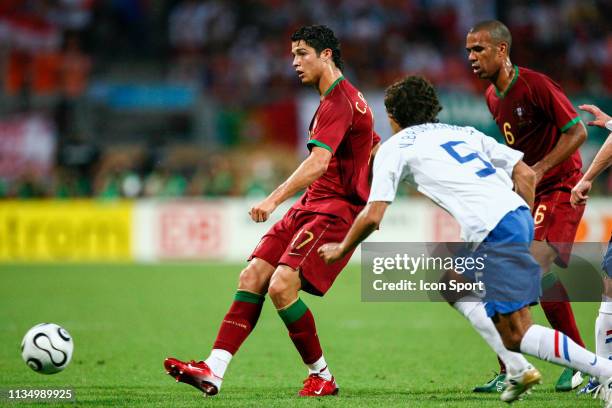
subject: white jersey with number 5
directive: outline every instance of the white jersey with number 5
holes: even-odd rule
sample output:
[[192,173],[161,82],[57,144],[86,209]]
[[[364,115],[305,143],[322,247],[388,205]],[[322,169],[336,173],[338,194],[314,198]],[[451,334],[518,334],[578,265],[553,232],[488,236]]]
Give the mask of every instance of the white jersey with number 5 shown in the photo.
[[403,129],[384,143],[375,156],[372,185],[368,202],[379,201],[392,202],[395,198],[399,182],[403,181],[415,184],[418,190],[446,210],[457,220],[461,227],[461,238],[468,242],[480,243],[507,213],[527,204],[519,195],[512,191],[513,185],[511,177],[514,166],[523,157],[523,153],[510,148],[471,127],[463,127],[437,123],[429,123]]

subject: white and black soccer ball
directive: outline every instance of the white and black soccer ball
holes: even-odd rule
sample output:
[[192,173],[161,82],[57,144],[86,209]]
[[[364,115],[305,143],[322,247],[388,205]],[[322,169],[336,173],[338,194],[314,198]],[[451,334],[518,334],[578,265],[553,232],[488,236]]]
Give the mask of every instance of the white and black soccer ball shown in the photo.
[[67,331],[59,325],[51,323],[41,323],[31,328],[25,335],[21,344],[22,358],[31,369],[39,373],[47,374],[51,374],[59,372],[66,368],[71,359],[73,351],[73,342],[71,337]]

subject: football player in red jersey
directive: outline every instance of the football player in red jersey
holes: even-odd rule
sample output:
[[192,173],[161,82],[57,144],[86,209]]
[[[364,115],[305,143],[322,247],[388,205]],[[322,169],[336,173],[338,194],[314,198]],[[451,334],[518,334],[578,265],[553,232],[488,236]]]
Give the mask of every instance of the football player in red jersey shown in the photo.
[[337,395],[338,387],[323,356],[312,313],[298,295],[300,290],[321,296],[326,293],[351,256],[347,254],[338,264],[326,265],[316,252],[324,243],[340,241],[349,229],[355,217],[365,205],[369,194],[370,159],[380,140],[373,128],[373,115],[364,97],[342,74],[343,65],[339,42],[332,31],[326,26],[307,26],[297,30],[291,37],[291,51],[293,55],[293,66],[302,83],[313,87],[320,95],[320,104],[310,124],[308,146],[310,153],[293,174],[264,200],[251,208],[249,214],[254,222],[265,222],[279,205],[302,190],[307,189],[280,221],[273,225],[263,237],[250,256],[248,266],[241,272],[234,301],[223,320],[211,353],[205,361],[183,362],[174,358],[166,358],[164,365],[169,374],[181,382],[187,383],[212,396],[219,391],[225,371],[232,357],[257,324],[267,292],[288,329],[290,337],[308,369],[309,374],[299,395],[304,396]]
[[[509,56],[512,40],[510,32],[504,24],[495,20],[479,22],[467,33],[466,46],[469,61],[475,75],[491,82],[486,92],[487,105],[505,139],[507,145],[524,153],[524,160],[536,173],[536,197],[534,209],[535,239],[531,247],[531,252],[542,267],[542,307],[551,326],[567,335],[579,345],[584,346],[564,287],[554,273],[549,272],[553,263],[566,268],[584,207],[573,208],[570,203],[570,191],[582,176],[581,170],[582,164],[578,149],[587,137],[586,129],[574,108],[558,84],[545,75],[527,68],[513,65]],[[568,391],[579,386],[582,381],[581,373],[565,369],[555,387],[559,391]],[[500,360],[501,374],[487,384],[473,390],[482,392],[495,391],[505,372],[505,368]]]

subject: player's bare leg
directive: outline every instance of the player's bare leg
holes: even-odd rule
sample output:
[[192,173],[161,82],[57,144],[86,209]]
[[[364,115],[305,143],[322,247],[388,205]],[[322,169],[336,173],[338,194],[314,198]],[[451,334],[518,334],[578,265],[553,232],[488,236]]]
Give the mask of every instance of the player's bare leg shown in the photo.
[[[567,301],[568,297],[565,289],[555,274],[551,272],[551,268],[558,255],[555,249],[547,241],[536,241],[534,240],[531,245],[530,250],[535,260],[541,265],[542,273],[543,299],[556,299],[552,301],[544,301],[540,302],[551,327],[564,333],[581,346],[584,347],[584,343],[581,338],[570,303]],[[561,374],[555,386],[556,391],[570,391],[576,388],[582,383],[583,379],[582,373],[568,369],[566,369]],[[488,383],[482,386],[477,387],[473,390],[483,392],[493,392],[498,388],[494,386],[504,374],[506,369],[502,359],[498,359],[500,364],[500,374]]]
[[[541,304],[542,308],[551,327],[567,335],[575,342],[584,348],[584,343],[580,335],[568,297],[566,290],[554,272],[551,272],[551,268],[558,255],[556,250],[546,241],[536,241],[534,240],[531,245],[531,253],[542,268],[542,287],[543,293]],[[561,374],[555,386],[556,391],[570,391],[580,385],[583,380],[582,374],[566,369]],[[545,299],[551,299],[549,302]]]
[[280,265],[272,276],[268,291],[271,298],[280,316],[288,328],[289,335],[309,370],[309,374],[299,395],[304,396],[314,396],[337,395],[338,387],[325,361],[318,338],[313,316],[309,309],[299,297],[299,292],[301,285],[300,275],[297,271],[285,265]]
[[[608,389],[612,383],[612,361],[598,357],[593,353],[585,349],[574,342],[564,334],[556,330],[533,324],[531,318],[529,309],[525,307],[515,312],[505,315],[498,314],[494,317],[494,321],[506,347],[511,350],[517,351],[534,356],[542,360],[565,366],[578,371],[586,372],[599,379],[605,385],[604,396],[608,403],[612,396]],[[505,401],[510,402],[519,397],[540,381],[540,373],[533,369],[513,378],[509,376],[508,381],[509,385],[500,398]]]
[[[441,293],[448,303],[467,319],[474,328],[491,348],[507,366],[510,374],[514,375],[531,367],[529,363],[522,354],[511,351],[506,348],[503,343],[501,337],[492,320],[488,317],[482,300],[473,293],[469,291],[458,292],[454,291],[443,291]],[[467,283],[473,282],[466,277],[449,269],[442,278],[443,283],[452,280]],[[506,373],[496,375],[494,387],[503,390]],[[473,392],[482,392],[476,387]]]
[[232,357],[254,328],[260,315],[266,291],[275,268],[267,262],[259,258],[253,258],[245,269],[240,273],[237,291],[232,304],[221,324],[216,341],[208,358],[204,361],[194,361],[186,362],[173,358],[167,358],[164,362],[164,366],[169,374],[179,382],[183,382],[191,385],[202,391],[207,395],[216,395],[220,389],[225,372]]

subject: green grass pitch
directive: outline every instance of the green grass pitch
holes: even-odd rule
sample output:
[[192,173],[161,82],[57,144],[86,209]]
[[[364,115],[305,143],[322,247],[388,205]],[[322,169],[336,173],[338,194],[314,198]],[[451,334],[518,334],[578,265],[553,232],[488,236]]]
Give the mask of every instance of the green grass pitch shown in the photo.
[[[340,396],[317,399],[301,399],[295,396],[307,373],[271,303],[267,300],[258,326],[231,363],[221,394],[213,398],[205,398],[190,386],[175,383],[163,370],[162,361],[167,356],[189,359],[206,358],[214,340],[218,326],[234,295],[240,264],[116,265],[0,265],[0,388],[74,387],[77,401],[64,406],[179,407],[231,406],[310,407],[406,406],[425,407],[501,407],[497,395],[477,395],[470,392],[472,386],[486,380],[497,366],[495,357],[462,317],[444,303],[361,303],[359,268],[351,267],[344,271],[326,297],[322,299],[306,295],[301,296],[314,313],[326,358],[340,386]],[[34,373],[22,362],[19,350],[21,338],[30,327],[41,322],[53,322],[64,326],[74,338],[75,350],[71,364],[64,372],[48,376]],[[552,388],[562,368],[537,361],[545,381],[519,406],[546,407],[600,406],[597,401],[569,393],[555,393]],[[583,336],[589,347],[593,347],[593,326],[598,304],[579,303],[574,308]],[[27,407],[35,404],[0,401],[0,406]],[[539,308],[535,308],[535,321],[545,321]],[[44,407],[59,406],[45,402]]]

